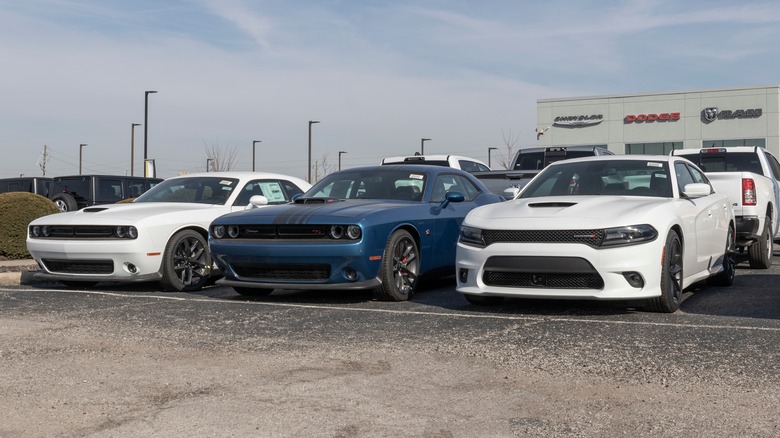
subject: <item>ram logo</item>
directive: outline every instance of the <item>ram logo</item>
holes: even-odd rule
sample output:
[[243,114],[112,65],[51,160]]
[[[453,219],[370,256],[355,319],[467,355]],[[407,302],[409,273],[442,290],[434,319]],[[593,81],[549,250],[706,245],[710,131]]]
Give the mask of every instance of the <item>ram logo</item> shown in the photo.
[[718,108],[716,107],[710,107],[703,109],[702,113],[703,117],[707,122],[711,122],[717,119],[718,113]]

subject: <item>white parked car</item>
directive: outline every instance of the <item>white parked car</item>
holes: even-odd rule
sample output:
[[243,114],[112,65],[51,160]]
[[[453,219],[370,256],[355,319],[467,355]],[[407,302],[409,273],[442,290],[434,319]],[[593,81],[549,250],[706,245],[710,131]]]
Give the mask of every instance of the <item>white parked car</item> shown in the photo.
[[469,213],[463,222],[456,255],[457,289],[473,304],[494,304],[508,297],[623,300],[644,302],[647,309],[672,313],[679,308],[684,288],[711,277],[719,285],[732,285],[735,273],[734,249],[735,233],[734,212],[726,195],[715,192],[703,172],[687,159],[673,156],[636,156],[614,155],[556,161],[541,172],[513,200],[476,208]]
[[208,227],[215,218],[229,212],[267,205],[288,203],[293,196],[309,189],[311,185],[298,178],[273,173],[249,172],[212,172],[169,178],[158,184],[131,203],[93,206],[76,211],[45,216],[31,222],[28,228],[27,249],[43,269],[34,276],[41,279],[58,281],[68,286],[79,287],[91,286],[100,281],[130,282],[159,281],[165,291],[190,291],[200,289],[208,280],[212,273],[212,260],[207,245]]
[[422,155],[404,156],[388,157],[383,159],[381,165],[400,164],[410,164],[435,165],[460,169],[469,172],[485,172],[491,170],[488,165],[481,161],[473,158],[456,155],[445,155]]

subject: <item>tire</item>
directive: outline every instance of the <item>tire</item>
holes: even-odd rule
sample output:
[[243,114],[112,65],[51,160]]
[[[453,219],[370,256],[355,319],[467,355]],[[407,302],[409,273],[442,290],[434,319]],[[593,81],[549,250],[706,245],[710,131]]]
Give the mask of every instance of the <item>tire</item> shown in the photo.
[[76,200],[71,194],[67,193],[59,193],[52,198],[52,200],[60,211],[63,212],[75,211],[78,210],[78,205]]
[[88,289],[94,287],[99,282],[95,281],[86,281],[64,280],[59,280],[60,283],[70,288],[79,289]]
[[198,232],[191,230],[184,230],[175,234],[169,241],[163,254],[162,269],[163,278],[159,282],[164,291],[182,291],[186,292],[200,290],[210,278],[212,261],[208,248],[206,239]]
[[242,287],[233,287],[234,291],[243,296],[258,297],[268,296],[272,293],[273,289],[256,288]]
[[386,301],[407,301],[413,293],[417,283],[420,264],[419,250],[415,241],[411,234],[404,230],[396,230],[389,238],[383,253],[380,276],[382,282],[381,286],[373,290],[373,295],[377,300]]
[[505,300],[505,297],[497,296],[488,296],[467,294],[463,294],[464,298],[471,304],[475,305],[492,306],[500,304]]
[[661,278],[660,282],[661,296],[648,300],[646,307],[648,310],[667,313],[672,313],[679,309],[680,304],[682,300],[683,284],[683,251],[681,241],[678,233],[672,230],[668,234],[664,248]]
[[769,269],[772,263],[773,249],[772,226],[771,219],[767,217],[764,224],[764,228],[758,241],[754,242],[748,249],[749,264],[751,268],[758,269]]
[[722,271],[712,278],[711,284],[719,286],[731,286],[734,281],[736,273],[736,265],[734,248],[735,246],[735,235],[734,230],[730,225],[729,227],[724,254],[723,256]]

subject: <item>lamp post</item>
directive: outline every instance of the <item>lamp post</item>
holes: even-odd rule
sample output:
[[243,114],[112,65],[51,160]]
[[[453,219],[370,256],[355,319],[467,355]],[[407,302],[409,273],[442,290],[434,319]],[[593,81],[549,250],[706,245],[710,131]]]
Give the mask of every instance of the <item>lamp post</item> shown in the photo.
[[426,138],[421,138],[421,155],[424,155],[424,144],[426,141],[430,141],[432,139]]
[[83,147],[88,145],[86,144],[80,144],[79,147],[79,175],[83,174],[82,173],[82,156]]
[[214,161],[214,159],[212,158],[207,158],[206,161],[206,171],[208,174],[209,170],[209,162]]
[[142,124],[136,123],[131,123],[131,164],[130,168],[131,176],[134,176],[134,130],[136,126],[140,126]]
[[255,169],[255,145],[258,143],[263,142],[259,140],[255,140],[253,141],[252,158],[252,170],[254,173]]
[[488,147],[488,168],[489,166],[492,170],[491,161],[491,151],[493,150],[497,150],[497,148],[495,147]]
[[144,120],[144,164],[144,177],[148,177],[147,173],[147,167],[146,163],[148,159],[148,147],[147,143],[148,127],[148,95],[151,94],[157,93],[157,91],[150,90],[145,92],[145,97]]
[[312,181],[311,177],[312,161],[312,153],[311,140],[312,124],[320,123],[320,121],[311,121],[311,119],[308,123],[308,180],[307,180],[310,184]]
[[340,172],[341,168],[341,155],[348,153],[345,151],[339,151],[338,154],[338,169]]

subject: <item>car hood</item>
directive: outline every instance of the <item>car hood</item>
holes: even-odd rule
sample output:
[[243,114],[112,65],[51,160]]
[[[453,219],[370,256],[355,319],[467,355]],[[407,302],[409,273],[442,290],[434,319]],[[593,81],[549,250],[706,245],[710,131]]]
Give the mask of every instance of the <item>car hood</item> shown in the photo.
[[412,220],[413,218],[407,213],[411,210],[419,210],[432,207],[428,204],[416,201],[370,200],[332,200],[331,202],[319,203],[297,203],[271,206],[266,208],[249,210],[231,213],[218,218],[214,223],[228,224],[285,223],[295,224],[300,223],[327,223],[332,221],[345,222],[355,222],[372,215],[391,216]]
[[148,218],[163,215],[180,215],[185,218],[193,215],[198,216],[202,213],[206,214],[210,212],[216,216],[228,212],[230,207],[222,205],[187,203],[153,202],[145,202],[141,203],[112,204],[89,207],[76,211],[49,215],[36,219],[33,223],[38,225],[53,224],[65,225],[78,224],[88,225],[93,224],[102,224],[135,223]]
[[596,228],[657,222],[659,210],[673,200],[666,198],[622,196],[557,196],[522,199],[517,199],[501,203],[483,206],[471,211],[465,221],[465,225],[494,229],[551,229]]

